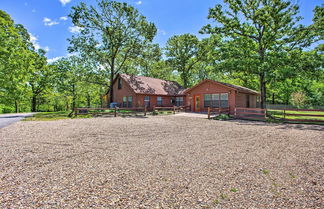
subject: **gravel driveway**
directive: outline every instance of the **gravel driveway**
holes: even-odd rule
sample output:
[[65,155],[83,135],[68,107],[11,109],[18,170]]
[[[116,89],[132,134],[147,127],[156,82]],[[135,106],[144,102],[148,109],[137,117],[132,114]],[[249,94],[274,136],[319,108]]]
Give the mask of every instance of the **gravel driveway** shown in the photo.
[[198,118],[162,116],[145,118],[101,118],[64,120],[43,122],[37,121],[19,122],[0,130],[0,208],[173,208],[323,208],[324,181],[323,144],[324,137],[323,126],[297,125],[276,125],[239,121],[217,121]]

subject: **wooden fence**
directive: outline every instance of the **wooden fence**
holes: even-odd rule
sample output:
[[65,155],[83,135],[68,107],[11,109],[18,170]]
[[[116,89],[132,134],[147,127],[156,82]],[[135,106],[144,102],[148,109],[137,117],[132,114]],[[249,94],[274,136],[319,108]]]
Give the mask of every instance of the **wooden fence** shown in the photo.
[[[117,107],[113,108],[74,108],[75,116],[80,115],[93,114],[91,115],[100,114],[106,114],[113,113],[115,118],[116,116],[117,118],[119,110],[120,111],[126,111],[139,112],[143,112],[145,117],[147,113],[147,111],[146,107],[142,107],[126,108],[122,108]],[[105,111],[108,110],[111,112],[99,112],[101,111]]]
[[208,107],[208,119],[210,119],[212,114],[214,113],[215,114],[219,114],[217,115],[223,114],[224,114],[224,113],[229,115],[230,112],[229,107],[225,108],[214,108]]
[[165,107],[160,107],[154,106],[153,108],[153,112],[161,110],[170,111],[172,111],[174,115],[178,110],[178,112],[181,111],[186,111],[191,108],[189,107],[191,106],[181,106]]
[[236,107],[234,113],[234,117],[237,118],[244,119],[261,120],[266,120],[267,109],[255,108],[246,108]]
[[[278,119],[282,119],[283,121],[302,122],[311,122],[320,123],[324,124],[324,119],[321,120],[321,118],[324,118],[324,109],[284,109],[282,112],[283,117]],[[317,112],[323,113],[323,114],[308,114],[308,113]],[[299,117],[304,117],[302,118],[297,118]],[[289,113],[292,112],[294,113]],[[293,118],[290,117],[292,116]]]

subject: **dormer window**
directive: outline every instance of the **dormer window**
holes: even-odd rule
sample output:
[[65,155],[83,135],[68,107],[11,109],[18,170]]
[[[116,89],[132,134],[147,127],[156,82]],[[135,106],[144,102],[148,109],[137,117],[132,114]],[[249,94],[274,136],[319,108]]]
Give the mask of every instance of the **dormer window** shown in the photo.
[[118,78],[118,89],[122,89],[122,79],[120,78]]

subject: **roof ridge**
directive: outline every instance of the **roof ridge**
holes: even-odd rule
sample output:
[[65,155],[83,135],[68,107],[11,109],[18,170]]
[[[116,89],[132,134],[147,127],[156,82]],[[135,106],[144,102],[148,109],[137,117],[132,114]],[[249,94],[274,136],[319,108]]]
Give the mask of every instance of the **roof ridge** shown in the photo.
[[184,88],[176,81],[169,80],[157,78],[147,76],[139,75],[135,75],[123,73],[120,74],[122,75],[131,76],[142,77],[147,78],[154,79],[162,81],[166,81],[173,82],[177,84],[182,88]]

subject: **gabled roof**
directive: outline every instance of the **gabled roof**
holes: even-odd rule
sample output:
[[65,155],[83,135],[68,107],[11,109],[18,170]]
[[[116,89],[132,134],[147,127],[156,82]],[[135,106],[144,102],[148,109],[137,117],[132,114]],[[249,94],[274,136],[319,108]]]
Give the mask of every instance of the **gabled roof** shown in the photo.
[[148,77],[123,74],[119,74],[120,77],[125,81],[126,81],[133,91],[137,94],[161,95],[175,96],[176,95],[183,95],[180,93],[184,91],[183,87],[176,82],[159,79]]
[[248,88],[236,85],[226,83],[212,80],[208,79],[205,79],[191,88],[185,90],[183,93],[187,93],[189,91],[206,82],[212,82],[219,85],[223,86],[230,89],[235,90],[241,93],[243,93],[259,95],[259,92],[256,91]]

